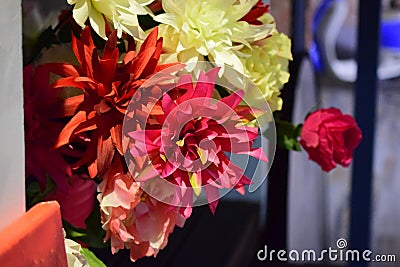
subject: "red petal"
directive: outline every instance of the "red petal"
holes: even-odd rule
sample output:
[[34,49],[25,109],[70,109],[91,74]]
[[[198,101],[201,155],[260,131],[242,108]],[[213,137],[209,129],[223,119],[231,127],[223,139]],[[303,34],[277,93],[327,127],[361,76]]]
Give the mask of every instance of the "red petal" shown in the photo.
[[77,134],[92,130],[97,129],[97,125],[99,117],[97,116],[95,111],[91,111],[86,117],[86,120],[84,121],[75,129],[74,134]]
[[193,94],[194,90],[192,78],[190,74],[187,74],[180,77],[176,86],[176,88],[182,89],[185,91],[182,96],[178,95],[176,97],[178,98],[176,99],[178,104],[182,103],[187,100],[191,98]]
[[138,55],[135,59],[134,63],[131,70],[134,74],[133,79],[137,79],[142,76],[142,74],[153,55],[156,50],[156,48],[155,47],[151,47],[149,48],[138,54]]
[[94,161],[88,165],[88,170],[90,178],[94,178],[96,177],[98,173],[97,166],[97,160]]
[[193,94],[193,98],[198,97],[202,97],[211,98],[213,94],[216,80],[218,73],[220,69],[219,67],[210,70],[206,73],[205,73],[201,71],[198,79],[197,82],[195,90]]
[[109,136],[105,138],[100,137],[98,140],[97,153],[97,163],[98,175],[100,176],[104,175],[111,165],[112,160],[114,155],[114,147],[112,141],[111,135],[109,135]]
[[114,57],[116,52],[117,53],[118,53],[117,44],[117,32],[115,29],[108,37],[108,39],[105,45],[103,53],[103,59],[115,58]]
[[244,91],[242,90],[240,90],[228,96],[221,99],[220,101],[224,103],[233,109],[237,107],[242,100],[244,95]]
[[77,110],[78,106],[82,103],[84,99],[84,95],[82,94],[83,95],[79,95],[71,97],[70,97],[64,100],[63,107],[63,113],[59,115],[61,115],[63,117],[68,117],[74,115]]
[[167,115],[177,106],[174,102],[169,95],[170,94],[165,94],[162,99],[162,108],[165,114],[166,115]]
[[74,226],[80,228],[86,228],[85,220],[89,215],[93,209],[94,199],[94,195],[96,191],[96,183],[91,180],[84,179],[78,176],[70,176],[71,184],[67,192],[63,192],[59,190],[48,196],[45,200],[56,200],[60,203],[61,209],[61,213],[63,218]]
[[58,137],[55,147],[56,148],[60,147],[69,143],[71,135],[72,135],[75,130],[82,122],[86,121],[86,112],[84,111],[79,111],[67,124],[63,129]]
[[139,53],[144,53],[144,51],[150,48],[154,48],[155,47],[157,43],[158,31],[158,27],[155,28],[155,29],[151,31],[151,32],[147,37],[141,46]]
[[209,184],[203,187],[205,191],[208,200],[209,206],[209,207],[212,213],[215,214],[215,211],[218,204],[219,196],[218,188],[215,187]]
[[111,132],[111,136],[113,144],[120,154],[123,155],[124,153],[122,147],[122,125],[120,124],[117,125],[112,127],[110,131]]
[[80,76],[79,72],[76,70],[75,66],[72,65],[67,63],[46,63],[48,64],[40,65],[44,68],[49,72],[50,72],[62,77],[67,77],[72,76],[76,77]]
[[255,158],[263,161],[268,162],[268,159],[266,155],[262,149],[261,147],[255,149],[254,150],[238,152],[235,154],[246,154]]
[[132,61],[136,56],[136,52],[134,51],[128,51],[125,56],[123,60],[123,64],[126,65]]
[[265,13],[269,12],[269,6],[268,4],[264,4],[262,0],[259,0],[252,8],[244,17],[239,20],[244,21],[245,21],[251,24],[256,25],[262,25],[262,22],[258,21],[258,18],[262,16]]
[[91,36],[90,27],[86,27],[82,32],[81,36],[81,40],[78,40],[73,34],[72,37],[72,46],[74,53],[81,65],[82,70],[84,71],[87,76],[92,77],[93,75],[93,71],[91,63],[92,61],[92,57],[95,50],[95,47]]
[[74,77],[70,77],[62,78],[58,80],[52,84],[52,87],[57,88],[69,87],[73,87],[88,91],[89,88],[93,89],[97,86],[97,82],[87,77]]

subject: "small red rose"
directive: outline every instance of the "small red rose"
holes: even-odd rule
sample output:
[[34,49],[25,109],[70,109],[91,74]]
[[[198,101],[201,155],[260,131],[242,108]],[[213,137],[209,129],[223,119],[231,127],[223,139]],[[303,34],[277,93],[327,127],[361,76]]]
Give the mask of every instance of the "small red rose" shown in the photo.
[[304,123],[302,130],[300,143],[309,154],[309,158],[321,166],[322,170],[327,172],[335,168],[337,164],[347,167],[351,163],[354,149],[358,146],[362,138],[362,133],[353,117],[342,113],[338,108],[329,108],[327,109],[320,109],[314,112],[307,117]]

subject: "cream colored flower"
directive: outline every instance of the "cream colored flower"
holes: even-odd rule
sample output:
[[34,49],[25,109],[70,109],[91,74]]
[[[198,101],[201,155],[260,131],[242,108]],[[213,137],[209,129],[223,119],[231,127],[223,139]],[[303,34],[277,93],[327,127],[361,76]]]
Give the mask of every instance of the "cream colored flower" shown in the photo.
[[106,39],[106,35],[105,31],[106,27],[106,23],[105,18],[110,24],[110,26],[117,30],[118,37],[121,37],[123,31],[124,32],[138,39],[144,39],[145,35],[138,22],[138,15],[145,15],[149,14],[152,15],[151,11],[146,6],[155,0],[66,0],[70,5],[74,5],[73,14],[74,19],[81,27],[85,27],[85,22],[89,19],[91,27],[95,30],[96,33],[104,39]]
[[[81,248],[81,245],[71,239],[65,238],[65,247],[67,259],[67,263],[68,267],[89,267],[89,265],[84,255],[80,252]],[[67,236],[63,228],[64,233],[64,237]]]
[[245,67],[245,73],[257,86],[261,91],[263,98],[267,100],[272,111],[279,110],[282,108],[282,100],[279,96],[280,94],[280,90],[289,79],[288,66],[289,60],[292,60],[291,49],[291,41],[286,35],[278,32],[275,27],[275,23],[273,17],[269,14],[264,14],[261,20],[265,23],[272,25],[274,25],[274,29],[269,37],[266,38],[251,45],[251,48],[245,47],[239,51],[241,56],[241,60]]
[[270,34],[272,26],[268,24],[256,26],[240,20],[243,16],[247,14],[258,0],[205,0],[201,1],[197,0],[162,0],[163,8],[166,13],[158,15],[153,19],[163,24],[159,25],[160,35],[164,37],[164,49],[167,54],[163,56],[165,61],[195,62],[202,60],[206,57],[211,61],[221,65],[226,64],[233,67],[238,71],[243,72],[243,65],[236,53],[242,46],[250,46],[250,43],[264,38]]

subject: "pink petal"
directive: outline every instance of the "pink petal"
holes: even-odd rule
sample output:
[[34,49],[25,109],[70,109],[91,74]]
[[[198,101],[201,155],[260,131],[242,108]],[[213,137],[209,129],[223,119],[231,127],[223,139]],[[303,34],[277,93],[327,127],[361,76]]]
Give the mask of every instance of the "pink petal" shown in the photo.
[[209,185],[207,185],[203,187],[206,193],[207,199],[208,199],[209,207],[212,213],[215,214],[215,211],[218,204],[219,198],[219,193],[217,188],[213,186]]

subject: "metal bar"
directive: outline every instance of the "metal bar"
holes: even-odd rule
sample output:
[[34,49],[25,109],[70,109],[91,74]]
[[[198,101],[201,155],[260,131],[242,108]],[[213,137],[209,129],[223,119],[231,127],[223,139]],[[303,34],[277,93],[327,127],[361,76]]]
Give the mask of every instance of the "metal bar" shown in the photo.
[[[286,249],[287,245],[287,197],[289,157],[289,153],[286,149],[277,148],[272,166],[269,175],[268,183],[267,208],[267,213],[265,234],[263,238],[264,244],[267,243],[269,248],[274,249]],[[292,19],[291,23],[292,35],[292,51],[294,60],[290,63],[289,70],[291,76],[289,81],[282,91],[282,97],[284,101],[283,107],[279,115],[281,119],[291,121],[292,117],[295,91],[294,92],[301,63],[305,55],[304,36],[306,0],[292,0]]]
[[[351,248],[360,250],[369,249],[370,245],[371,200],[373,173],[373,153],[377,90],[377,76],[380,20],[381,0],[363,1],[359,0],[358,49],[357,59],[358,65],[358,72],[357,81],[355,85],[355,117],[363,134],[363,139],[360,145],[354,153],[352,181],[350,236],[350,244]],[[367,266],[366,262],[359,262],[357,263],[352,263],[352,266]]]
[[291,9],[293,19],[292,19],[291,23],[292,33],[292,51],[294,55],[299,54],[304,55],[305,49],[305,19],[306,1],[304,0],[292,0],[292,11]]

